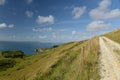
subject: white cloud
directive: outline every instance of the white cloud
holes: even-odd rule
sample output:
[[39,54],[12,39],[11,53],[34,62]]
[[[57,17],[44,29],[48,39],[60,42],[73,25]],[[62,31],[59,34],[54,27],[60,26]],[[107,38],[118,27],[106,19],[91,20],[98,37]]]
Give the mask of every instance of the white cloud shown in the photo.
[[0,29],[8,27],[7,26],[7,24],[5,23],[1,23],[0,25]]
[[72,11],[73,18],[76,19],[80,18],[83,14],[85,12],[86,8],[85,6],[81,7],[74,7]]
[[28,4],[31,4],[33,1],[34,0],[26,0]]
[[43,28],[33,28],[32,30],[36,32],[48,31],[47,32],[54,30],[53,29],[52,27],[51,27],[47,27]]
[[13,28],[14,26],[14,24],[7,25],[6,23],[1,23],[0,25],[0,29],[7,28]]
[[102,21],[95,21],[91,22],[89,25],[88,23],[87,30],[87,31],[94,32],[103,30],[108,29],[111,25],[112,24],[108,23],[107,24]]
[[34,13],[30,11],[26,11],[25,14],[28,16],[26,17],[30,17],[29,18],[33,16]]
[[13,28],[14,26],[14,24],[12,24],[8,25],[9,28]]
[[36,28],[32,28],[32,32],[33,31],[37,32],[38,30]]
[[73,32],[72,30],[72,35],[76,35],[77,33],[78,32],[74,30]]
[[94,19],[99,20],[103,20],[112,18],[116,18],[120,17],[120,9],[116,9],[110,10],[110,8],[109,8],[111,4],[111,0],[103,0],[98,4],[100,5],[96,8],[90,11],[89,15]]
[[80,37],[80,33],[78,31],[74,30],[72,32],[72,37],[76,38]]
[[50,15],[46,17],[42,16],[38,16],[37,21],[38,24],[48,23],[53,24],[54,22],[54,17],[51,15]]
[[0,5],[4,5],[6,1],[7,0],[0,0]]
[[43,39],[47,38],[47,36],[38,36],[39,39]]
[[109,0],[102,0],[99,4],[99,8],[103,9],[107,9],[111,4],[111,1]]

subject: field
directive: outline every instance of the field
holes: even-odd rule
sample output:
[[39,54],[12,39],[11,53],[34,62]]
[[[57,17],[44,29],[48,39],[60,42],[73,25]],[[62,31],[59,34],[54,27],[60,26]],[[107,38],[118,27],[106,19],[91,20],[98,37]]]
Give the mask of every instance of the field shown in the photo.
[[98,37],[96,37],[89,40],[78,42],[73,42],[61,45],[58,47],[50,49],[48,52],[41,54],[37,54],[29,56],[24,57],[23,59],[19,58],[15,58],[16,64],[11,68],[9,68],[0,72],[0,80],[62,80],[89,80],[87,79],[99,80],[99,75],[98,73],[99,69],[98,64],[99,54],[99,50]]
[[[100,72],[99,62],[100,56],[99,57],[100,53],[99,37],[93,37],[92,39],[76,42],[72,42],[60,45],[50,49],[47,51],[41,54],[37,54],[26,56],[25,56],[22,58],[4,58],[0,52],[0,65],[5,64],[6,66],[6,62],[8,65],[3,68],[2,66],[0,69],[0,80],[100,80],[100,76],[99,72]],[[120,29],[117,29],[112,32],[102,35],[116,42],[120,43],[120,37],[117,36],[120,36]],[[9,64],[12,62],[13,63],[15,60],[15,63],[14,64]],[[118,54],[118,51],[117,52]]]

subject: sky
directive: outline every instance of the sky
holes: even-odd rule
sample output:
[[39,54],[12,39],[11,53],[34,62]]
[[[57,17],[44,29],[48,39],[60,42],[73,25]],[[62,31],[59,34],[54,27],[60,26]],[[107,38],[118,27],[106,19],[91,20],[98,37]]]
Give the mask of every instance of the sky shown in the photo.
[[94,36],[100,35],[118,28],[120,27],[120,0],[0,0],[0,41],[30,41],[49,42],[53,42],[51,43],[58,42],[65,42],[78,41],[88,39]]

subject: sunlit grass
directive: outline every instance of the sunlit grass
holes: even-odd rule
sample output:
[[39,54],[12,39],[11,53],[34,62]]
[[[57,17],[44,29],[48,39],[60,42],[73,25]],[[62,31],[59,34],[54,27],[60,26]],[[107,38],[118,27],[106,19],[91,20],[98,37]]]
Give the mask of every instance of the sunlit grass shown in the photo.
[[103,35],[104,36],[116,42],[120,43],[120,29],[117,29],[107,34]]
[[[47,52],[42,54],[37,54],[25,57],[22,59],[16,59],[17,65],[12,68],[7,69],[6,71],[0,72],[0,79],[3,80],[23,80],[90,80],[91,79],[95,80],[99,80],[99,69],[98,65],[99,53],[99,48],[98,39],[97,37],[93,38],[94,39],[78,42],[73,42],[66,44],[64,44],[56,48],[51,49]],[[83,46],[84,48],[84,53],[83,52]],[[83,53],[84,55],[84,59],[83,57]]]
[[[44,74],[40,75],[42,74],[36,74],[39,76],[35,79],[42,80],[88,80],[92,79],[94,80],[98,80],[100,79],[99,74],[98,60],[99,58],[99,47],[98,38],[94,38],[94,39],[81,43],[76,43],[79,44],[75,46],[68,49],[61,54],[66,54],[60,58],[59,59],[56,63],[51,66],[48,71],[47,70]],[[84,53],[85,59],[84,57],[84,62],[83,64],[82,57],[82,47],[84,47]]]

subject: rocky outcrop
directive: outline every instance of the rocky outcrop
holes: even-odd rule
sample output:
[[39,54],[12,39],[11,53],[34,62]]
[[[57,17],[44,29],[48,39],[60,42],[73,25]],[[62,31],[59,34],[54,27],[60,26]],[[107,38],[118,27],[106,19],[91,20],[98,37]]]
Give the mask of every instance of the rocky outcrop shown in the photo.
[[43,53],[49,51],[49,48],[37,48],[36,47],[35,52],[39,53]]

